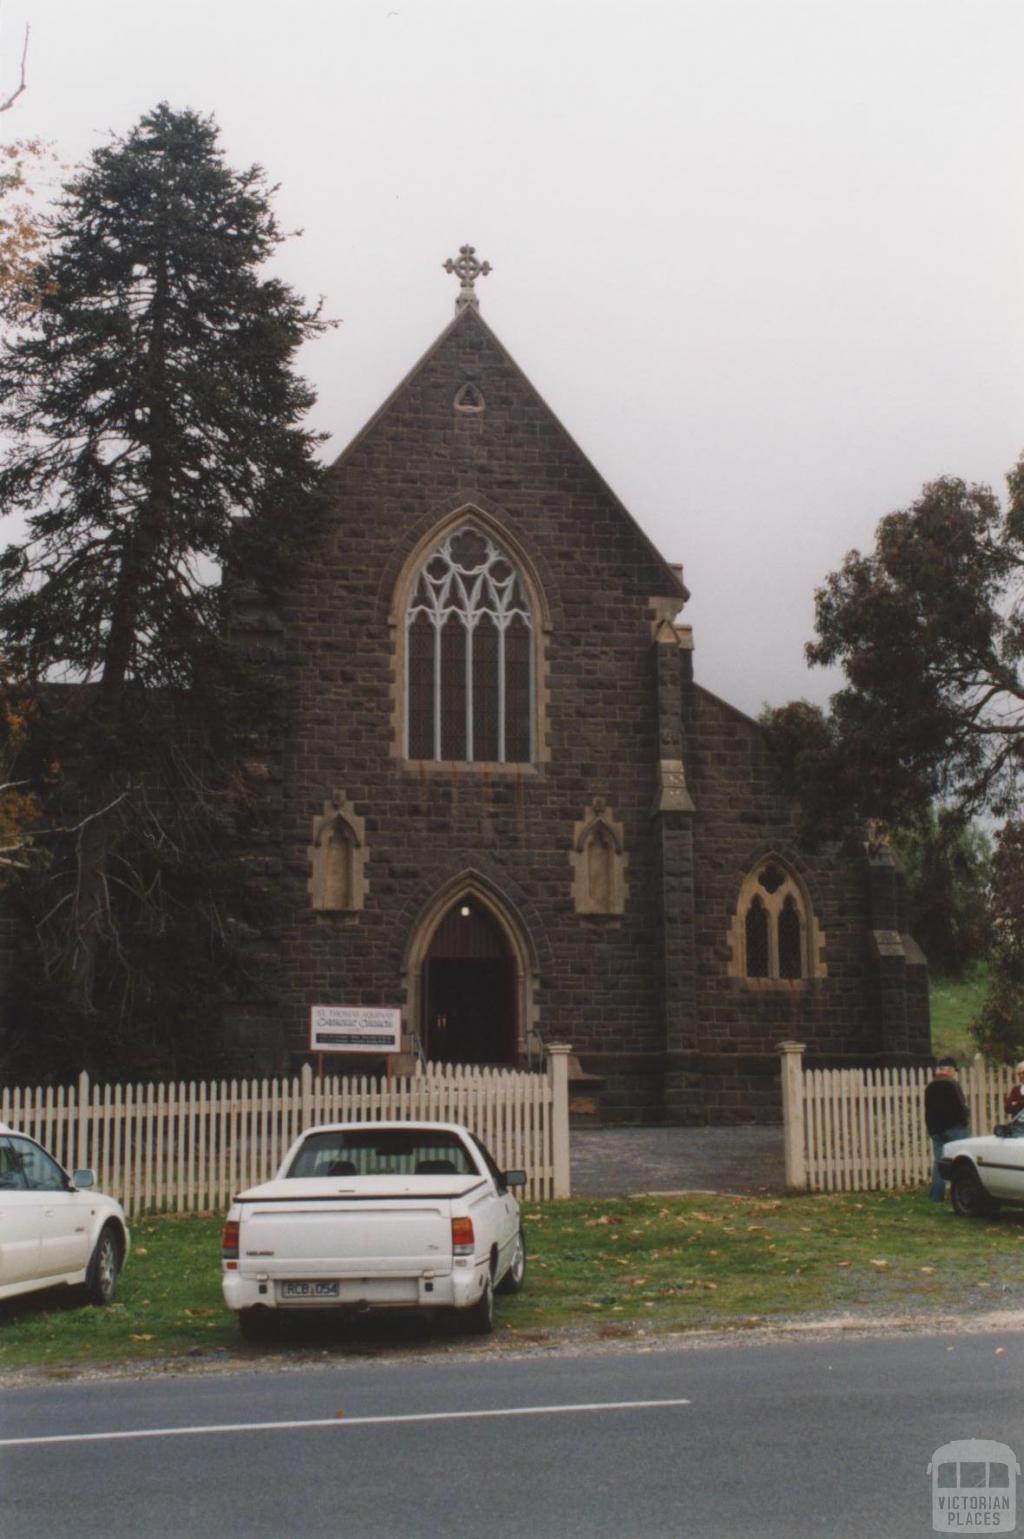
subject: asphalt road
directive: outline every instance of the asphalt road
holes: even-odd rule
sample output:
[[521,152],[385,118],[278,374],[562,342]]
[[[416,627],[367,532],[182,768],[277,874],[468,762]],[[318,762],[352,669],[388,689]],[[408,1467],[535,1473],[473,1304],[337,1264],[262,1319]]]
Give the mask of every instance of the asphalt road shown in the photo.
[[1024,1343],[1006,1335],[917,1336],[623,1352],[599,1355],[326,1365],[322,1368],[8,1388],[0,1406],[0,1534],[3,1539],[140,1539],[308,1539],[441,1539],[534,1539],[775,1536],[898,1539],[932,1533],[932,1499],[927,1464],[938,1445],[961,1438],[994,1438],[1024,1457]]

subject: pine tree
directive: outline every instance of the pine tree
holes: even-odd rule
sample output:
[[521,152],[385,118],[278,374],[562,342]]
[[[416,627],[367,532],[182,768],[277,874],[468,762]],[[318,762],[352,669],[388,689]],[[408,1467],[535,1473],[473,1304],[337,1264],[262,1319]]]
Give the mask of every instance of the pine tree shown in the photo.
[[62,764],[61,784],[44,796],[50,821],[66,830],[47,871],[18,888],[40,943],[44,987],[18,1000],[15,1017],[53,1067],[155,1067],[215,1060],[224,1010],[255,985],[250,956],[266,928],[273,897],[243,855],[258,820],[262,770],[245,775],[270,729],[281,686],[266,661],[251,656],[234,617],[240,592],[271,598],[316,524],[322,478],[314,435],[299,425],[315,397],[292,367],[297,348],[326,324],[283,283],[261,271],[281,240],[263,172],[227,167],[211,120],[161,104],[128,134],[96,151],[59,204],[41,277],[42,306],[0,358],[0,428],[12,445],[0,466],[0,514],[27,515],[27,537],[0,557],[0,635],[43,687],[32,729],[36,765]]

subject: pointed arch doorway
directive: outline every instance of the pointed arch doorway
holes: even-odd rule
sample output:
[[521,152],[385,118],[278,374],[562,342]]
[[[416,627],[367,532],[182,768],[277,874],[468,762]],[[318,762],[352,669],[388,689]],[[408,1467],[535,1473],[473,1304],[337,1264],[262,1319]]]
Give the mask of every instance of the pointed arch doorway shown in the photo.
[[443,1062],[485,1064],[515,1064],[518,1060],[518,970],[514,953],[501,924],[492,912],[472,894],[465,894],[449,905],[437,925],[422,962],[420,983],[421,1029],[424,1051],[429,1059]]

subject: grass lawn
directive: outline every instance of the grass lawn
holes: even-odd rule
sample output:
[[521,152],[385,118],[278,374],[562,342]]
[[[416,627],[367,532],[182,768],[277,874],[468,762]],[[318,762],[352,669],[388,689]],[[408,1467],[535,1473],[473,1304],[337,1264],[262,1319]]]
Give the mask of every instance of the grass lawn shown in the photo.
[[[524,1209],[530,1269],[524,1293],[498,1301],[498,1334],[509,1344],[542,1340],[551,1329],[577,1328],[590,1339],[725,1327],[742,1329],[788,1317],[811,1316],[833,1311],[891,1313],[1024,1307],[1024,1218],[1011,1214],[980,1224],[954,1218],[948,1206],[932,1205],[919,1193],[837,1195],[763,1200],[749,1198],[637,1199],[558,1203]],[[251,1358],[263,1349],[241,1347],[233,1317],[222,1307],[219,1282],[220,1218],[192,1216],[145,1219],[133,1224],[134,1247],[116,1304],[105,1310],[81,1305],[58,1293],[10,1302],[0,1315],[0,1371],[33,1366],[58,1376],[86,1365],[235,1353]],[[304,1320],[273,1351],[363,1352],[457,1341],[449,1321],[380,1315],[346,1321],[326,1317]]]
[[931,979],[930,994],[932,1047],[936,1057],[952,1055],[962,1062],[972,1061],[978,1048],[969,1033],[970,1024],[980,1012],[987,983],[987,966],[980,962],[961,980],[946,979],[936,976]]

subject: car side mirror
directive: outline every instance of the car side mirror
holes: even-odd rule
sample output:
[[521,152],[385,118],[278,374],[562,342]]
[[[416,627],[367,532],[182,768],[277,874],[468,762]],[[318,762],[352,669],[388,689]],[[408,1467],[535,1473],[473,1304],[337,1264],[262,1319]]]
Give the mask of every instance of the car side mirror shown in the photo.
[[527,1175],[525,1171],[520,1169],[514,1169],[504,1172],[504,1181],[506,1186],[510,1188],[515,1187],[522,1187],[526,1185],[527,1181]]
[[1011,1124],[998,1124],[993,1129],[994,1136],[1001,1138],[1007,1138],[1011,1133]]
[[89,1169],[79,1169],[73,1172],[72,1180],[75,1187],[81,1189],[89,1188],[95,1185],[96,1178],[93,1170]]

